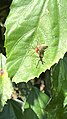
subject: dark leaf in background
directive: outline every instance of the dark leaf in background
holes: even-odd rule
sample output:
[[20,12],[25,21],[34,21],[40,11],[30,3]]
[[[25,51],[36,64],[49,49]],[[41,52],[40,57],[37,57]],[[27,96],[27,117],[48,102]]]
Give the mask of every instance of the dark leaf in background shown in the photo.
[[25,109],[24,113],[23,116],[24,114],[23,119],[40,119],[36,116],[38,115],[30,108],[26,109]]
[[56,64],[51,68],[52,72],[51,71],[52,75],[52,98],[50,102],[47,106],[46,109],[48,113],[47,116],[48,114],[48,119],[66,119],[67,117],[66,118],[67,112],[67,107],[66,109],[67,105],[67,72],[66,74],[67,70],[67,56],[65,55],[63,59],[60,60],[58,64]]
[[4,24],[9,13],[10,9],[10,7],[12,0],[0,0],[0,53],[4,53],[2,54],[6,55],[6,52],[4,47],[5,35],[4,36],[5,30],[6,29],[4,25]]
[[8,100],[6,106],[5,104],[4,108],[2,112],[0,112],[0,119],[23,119],[23,116],[21,106],[19,103],[13,100]]
[[9,13],[10,9],[10,7],[12,0],[0,0],[0,23],[3,23],[4,24],[7,17]]
[[[45,119],[46,117],[45,109],[47,104],[49,100],[49,98],[46,94],[39,91],[40,90],[34,87],[30,92],[30,95],[29,93],[26,103],[27,101],[27,105],[25,105],[25,108],[28,108],[30,107],[37,115],[39,119],[43,119],[44,118]],[[26,106],[27,106],[28,107],[26,107]]]
[[4,54],[6,57],[6,53],[4,45],[5,35],[4,36],[5,31],[5,27],[4,26],[0,26],[0,53]]

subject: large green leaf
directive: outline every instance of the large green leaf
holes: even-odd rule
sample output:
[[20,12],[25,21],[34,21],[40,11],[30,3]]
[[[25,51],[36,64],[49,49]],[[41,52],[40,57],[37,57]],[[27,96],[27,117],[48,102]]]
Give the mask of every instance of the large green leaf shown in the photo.
[[5,55],[4,57],[1,53],[0,55],[0,112],[2,110],[5,103],[6,103],[7,99],[11,98],[12,91],[12,87],[11,82],[8,76],[6,69],[6,60]]
[[26,108],[30,108],[35,112],[39,119],[45,119],[46,118],[45,109],[46,106],[49,100],[49,97],[45,94],[41,92],[36,88],[34,88],[30,91],[30,95],[29,93],[25,107]]
[[[22,0],[16,1],[18,0],[13,0],[9,17],[7,18],[6,25],[7,28],[6,33],[6,42],[5,42],[7,57],[7,66],[8,72],[10,77],[13,77],[13,81],[16,81],[18,84],[18,82],[27,81],[35,77],[38,77],[40,73],[48,69],[61,58],[62,58],[64,54],[67,50],[67,26],[66,22],[67,16],[66,8],[67,4],[66,0],[33,0]],[[38,67],[36,68],[37,63],[39,59],[39,57],[36,53],[34,48],[37,46],[37,42],[40,42],[38,43],[46,45],[49,47],[45,50],[47,51],[44,53],[43,61],[45,62],[42,66],[42,64],[40,61]]]

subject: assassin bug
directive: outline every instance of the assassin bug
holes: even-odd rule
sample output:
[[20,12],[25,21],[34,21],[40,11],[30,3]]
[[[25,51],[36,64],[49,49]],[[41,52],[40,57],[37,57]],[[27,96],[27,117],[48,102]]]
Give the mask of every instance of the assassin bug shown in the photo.
[[40,45],[37,45],[36,49],[35,47],[35,52],[39,55],[39,59],[37,64],[36,67],[36,69],[40,61],[41,61],[43,65],[44,61],[43,60],[45,49],[49,47],[47,46],[46,46],[43,44]]

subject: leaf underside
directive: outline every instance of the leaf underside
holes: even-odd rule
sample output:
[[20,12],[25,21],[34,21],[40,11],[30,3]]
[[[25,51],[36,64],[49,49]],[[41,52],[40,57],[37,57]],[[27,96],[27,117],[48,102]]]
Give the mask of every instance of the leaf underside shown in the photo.
[[[66,19],[67,15],[66,8],[67,3],[66,0],[44,0],[25,0],[27,1],[22,0],[16,1],[18,0],[14,0],[12,4],[10,13],[7,19],[6,24],[7,29],[6,32],[6,39],[5,44],[7,56],[7,67],[9,76],[14,78],[12,80],[16,82],[16,83],[24,81],[26,82],[29,80],[39,76],[40,74],[41,73],[45,71],[50,68],[53,64],[58,62],[60,58],[63,58],[64,54],[67,50],[67,38],[66,40],[67,34],[67,28]],[[40,62],[38,54],[36,54],[35,49],[37,45],[38,44],[43,44],[48,46],[49,47],[45,50],[43,59],[44,63],[42,64],[41,60]],[[37,69],[36,66],[38,62],[39,60],[39,62]]]

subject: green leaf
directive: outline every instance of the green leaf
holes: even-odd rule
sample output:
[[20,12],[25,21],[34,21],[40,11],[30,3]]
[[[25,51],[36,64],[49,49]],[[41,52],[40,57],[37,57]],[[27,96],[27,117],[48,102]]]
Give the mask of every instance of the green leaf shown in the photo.
[[46,108],[48,119],[65,119],[67,118],[63,118],[64,110],[63,106],[64,98],[64,94],[62,90],[58,93],[54,95],[56,96],[53,96],[51,101],[50,102],[47,106]]
[[38,119],[37,115],[35,113],[32,109],[28,108],[30,109],[25,109],[24,113],[23,111],[22,113],[21,107],[19,103],[13,100],[8,100],[7,103],[4,108],[2,112],[0,112],[0,119]]
[[[42,0],[25,0],[27,1],[22,0],[16,1],[18,0],[14,0],[12,4],[10,14],[8,18],[7,17],[6,25],[7,29],[6,34],[6,40],[5,44],[7,56],[7,65],[8,73],[10,77],[13,77],[13,81],[18,82],[27,81],[35,77],[37,77],[43,72],[47,69],[49,69],[54,63],[58,62],[58,60],[64,56],[64,54],[67,50],[67,22],[66,24],[67,18],[67,11],[66,7],[67,3],[66,0],[62,1],[64,0]],[[44,62],[42,66],[42,62],[40,61],[37,68],[36,67],[37,64],[39,60],[39,56],[35,51],[36,46],[37,48],[37,42],[42,45],[43,44],[48,46],[48,47],[45,52],[44,55],[43,59],[42,59],[45,63]]]
[[10,99],[11,98],[12,90],[12,85],[7,73],[6,68],[6,59],[4,55],[0,54],[0,112],[2,110],[5,103],[6,103],[7,99]]
[[29,119],[27,118],[32,119],[39,119],[34,111],[30,108],[26,109],[25,108],[23,119]]
[[67,117],[67,104],[64,109],[63,118],[64,119],[66,119]]
[[64,104],[64,108],[67,104],[67,92],[65,97]]
[[67,72],[66,74],[67,70],[67,57],[65,56],[64,58],[60,60],[58,64],[55,65],[52,69],[52,80],[53,90],[52,88],[54,95],[57,91],[58,92],[62,89],[64,92],[65,96],[67,96]]
[[21,106],[19,103],[13,100],[8,100],[6,106],[5,104],[4,108],[2,112],[0,112],[0,119],[23,119],[23,116]]
[[[47,118],[46,117],[45,112],[45,108],[48,102],[49,98],[47,95],[41,92],[36,88],[34,88],[30,91],[30,95],[29,93],[27,100],[27,105],[26,105],[28,109],[28,106],[36,113],[39,119]],[[25,106],[25,108],[26,108],[26,107]]]
[[51,70],[52,72],[51,71],[52,79],[52,92],[51,90],[52,94],[52,98],[49,104],[47,105],[46,110],[48,112],[47,116],[48,114],[48,119],[66,119],[67,117],[66,118],[67,112],[67,107],[66,109],[67,103],[67,72],[66,74],[67,70],[67,57],[65,54],[64,58],[59,61],[59,63],[54,65]]
[[14,118],[19,119],[23,119],[22,116],[22,109],[20,103],[16,102],[18,101],[10,100],[8,103],[8,104],[10,107],[10,112],[11,110],[10,114],[12,117],[12,114]]

